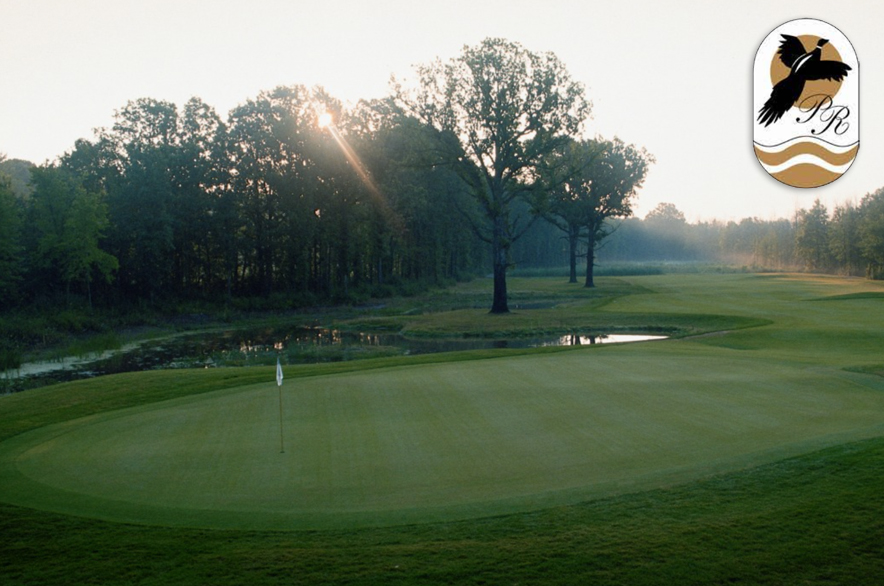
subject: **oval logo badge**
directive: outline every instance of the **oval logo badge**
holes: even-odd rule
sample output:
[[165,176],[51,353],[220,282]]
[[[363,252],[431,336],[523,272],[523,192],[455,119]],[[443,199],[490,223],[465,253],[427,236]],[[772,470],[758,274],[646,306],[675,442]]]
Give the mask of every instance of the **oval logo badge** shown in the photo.
[[753,110],[755,154],[765,171],[782,183],[799,188],[818,187],[833,182],[846,172],[855,158],[859,147],[859,63],[852,45],[841,31],[824,21],[813,19],[799,19],[784,23],[772,31],[759,46],[754,63]]

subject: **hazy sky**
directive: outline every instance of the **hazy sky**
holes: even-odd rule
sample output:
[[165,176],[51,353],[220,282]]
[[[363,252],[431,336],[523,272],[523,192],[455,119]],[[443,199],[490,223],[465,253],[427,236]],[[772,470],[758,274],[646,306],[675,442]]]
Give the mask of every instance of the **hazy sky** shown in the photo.
[[[0,0],[0,153],[41,163],[69,151],[77,138],[93,138],[93,128],[111,125],[114,111],[140,96],[168,100],[181,106],[192,96],[201,97],[224,117],[236,105],[278,85],[321,85],[345,103],[387,95],[391,74],[408,79],[415,64],[457,56],[461,48],[495,35],[521,43],[531,51],[553,51],[584,86],[594,107],[587,134],[619,138],[647,148],[657,159],[639,196],[637,215],[642,216],[661,202],[673,202],[692,220],[786,217],[819,198],[829,206],[858,198],[884,185],[884,114],[882,108],[884,61],[883,9],[880,0],[807,0],[717,1],[441,0],[435,3],[412,0]],[[756,49],[771,29],[794,18],[817,18],[835,25],[852,41],[860,62],[860,150],[852,166],[842,178],[825,187],[805,191],[779,184],[761,168],[752,151],[752,67]]]

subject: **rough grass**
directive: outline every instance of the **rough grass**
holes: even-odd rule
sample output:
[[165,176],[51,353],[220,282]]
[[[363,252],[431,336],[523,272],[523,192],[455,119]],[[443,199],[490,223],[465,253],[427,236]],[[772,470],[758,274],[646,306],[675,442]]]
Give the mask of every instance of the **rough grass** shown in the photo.
[[[601,584],[877,584],[884,575],[884,480],[884,441],[877,439],[843,444],[794,458],[667,487],[538,511],[476,520],[373,529],[300,532],[210,531],[124,525],[0,505],[0,532],[3,536],[0,584],[318,584],[586,583]],[[701,358],[708,351],[785,364],[811,374],[849,368],[862,374],[881,367],[881,306],[881,284],[839,279],[664,276],[633,279],[648,292],[619,298],[601,309],[625,313],[729,315],[768,321],[768,325],[720,335],[647,345],[653,347],[682,346]],[[144,404],[179,395],[253,383],[266,374],[258,370],[229,371],[239,380],[200,382],[196,373],[167,373],[173,378],[136,384],[135,377],[125,380],[133,392],[88,393],[88,387],[59,386],[5,398],[0,406],[0,434],[6,437],[54,422],[129,405]],[[842,375],[880,394],[873,374]],[[370,361],[374,367],[401,364],[401,359]],[[835,303],[813,303],[815,299],[852,295]],[[359,368],[369,363],[343,363],[333,368]]]

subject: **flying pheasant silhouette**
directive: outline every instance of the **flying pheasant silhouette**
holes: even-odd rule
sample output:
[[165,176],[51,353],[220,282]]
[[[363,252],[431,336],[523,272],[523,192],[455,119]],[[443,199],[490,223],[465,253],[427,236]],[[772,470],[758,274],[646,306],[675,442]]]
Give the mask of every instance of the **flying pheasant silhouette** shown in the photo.
[[821,60],[821,49],[830,41],[820,38],[813,50],[807,52],[799,39],[794,36],[782,34],[783,39],[778,50],[779,57],[783,64],[790,69],[788,76],[774,85],[769,98],[759,111],[758,121],[766,127],[780,119],[794,104],[799,99],[807,80],[824,80],[843,81],[851,67],[839,61]]

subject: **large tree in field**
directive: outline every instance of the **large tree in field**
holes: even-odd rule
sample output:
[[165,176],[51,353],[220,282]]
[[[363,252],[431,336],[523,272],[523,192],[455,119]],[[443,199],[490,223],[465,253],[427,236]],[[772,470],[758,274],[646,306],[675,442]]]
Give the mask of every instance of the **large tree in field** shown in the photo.
[[418,68],[419,87],[408,92],[399,85],[395,86],[395,101],[406,115],[415,117],[436,130],[428,150],[435,164],[451,166],[465,183],[481,209],[484,225],[476,228],[482,238],[491,244],[494,282],[492,313],[508,313],[506,279],[511,244],[527,229],[528,222],[519,222],[512,205],[519,197],[529,200],[534,208],[538,207],[539,190],[534,186],[540,160],[570,136],[577,135],[592,106],[585,98],[583,85],[572,80],[564,65],[551,53],[533,53],[518,44],[501,39],[490,38],[473,47],[465,47],[460,55],[445,64],[439,60]]
[[570,282],[576,283],[576,261],[578,244],[581,238],[586,238],[586,287],[594,287],[593,277],[595,250],[613,230],[608,219],[632,215],[632,207],[637,191],[643,183],[649,166],[654,160],[648,152],[615,138],[612,142],[599,139],[568,142],[548,157],[544,172],[550,191],[547,219],[567,234],[569,244]]

